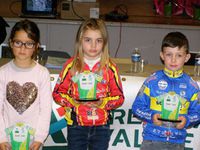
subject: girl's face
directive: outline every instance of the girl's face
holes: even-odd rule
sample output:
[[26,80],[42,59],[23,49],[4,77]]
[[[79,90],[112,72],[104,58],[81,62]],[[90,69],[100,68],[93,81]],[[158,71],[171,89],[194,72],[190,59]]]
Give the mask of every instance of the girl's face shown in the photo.
[[29,38],[27,33],[23,30],[21,30],[16,32],[14,37],[10,43],[13,53],[15,57],[15,59],[20,60],[32,60],[32,58],[31,58],[34,52],[38,46],[38,44],[36,44],[33,40]]
[[190,54],[187,54],[184,47],[179,48],[179,47],[172,48],[170,47],[164,47],[163,50],[163,52],[160,52],[160,56],[161,58],[164,62],[166,68],[172,71],[176,71],[182,69],[182,67],[184,66],[184,62],[185,63],[189,60],[190,56]]
[[103,39],[101,34],[99,30],[91,30],[90,29],[86,30],[83,34],[83,37],[81,42],[82,44],[83,53],[85,58],[91,60],[99,58],[101,55],[103,46],[104,42],[103,44]]

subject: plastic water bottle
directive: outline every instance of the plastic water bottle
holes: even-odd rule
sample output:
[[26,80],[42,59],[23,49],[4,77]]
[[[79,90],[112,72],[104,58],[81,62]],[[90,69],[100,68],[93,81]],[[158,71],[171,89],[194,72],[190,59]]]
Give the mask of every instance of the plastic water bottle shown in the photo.
[[144,63],[145,63],[143,58],[142,60],[141,58],[140,65],[140,72],[144,72]]
[[197,55],[196,53],[195,60],[194,72],[194,76],[199,77],[200,75],[200,51]]
[[132,63],[131,72],[140,72],[140,67],[141,69],[140,63],[141,57],[140,50],[137,48],[136,47],[132,53],[131,57]]

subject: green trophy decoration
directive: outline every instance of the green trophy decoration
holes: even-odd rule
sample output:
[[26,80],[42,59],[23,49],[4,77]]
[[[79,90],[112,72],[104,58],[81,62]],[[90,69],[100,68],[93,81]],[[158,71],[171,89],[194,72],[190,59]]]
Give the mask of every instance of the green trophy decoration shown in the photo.
[[160,120],[167,121],[175,122],[179,122],[178,118],[179,116],[179,112],[181,107],[186,101],[185,99],[178,95],[174,92],[168,92],[170,93],[166,93],[162,95],[157,98],[158,102],[161,103],[161,116]]
[[72,78],[72,80],[78,84],[79,98],[78,100],[83,101],[94,101],[99,99],[96,96],[96,89],[97,83],[102,81],[102,76],[99,75],[91,72],[89,71],[84,71],[84,72],[77,75]]
[[10,142],[12,146],[12,150],[29,150],[29,146],[33,139],[33,137],[35,130],[27,125],[23,123],[15,123],[17,124],[11,127],[6,129],[6,132],[7,134],[10,138]]

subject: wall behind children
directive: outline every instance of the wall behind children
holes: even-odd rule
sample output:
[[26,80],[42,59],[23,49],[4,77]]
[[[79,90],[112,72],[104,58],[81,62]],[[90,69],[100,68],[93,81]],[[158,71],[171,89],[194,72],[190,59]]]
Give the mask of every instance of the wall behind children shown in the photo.
[[[142,58],[148,61],[149,64],[161,64],[159,54],[161,47],[161,43],[163,38],[168,32],[175,31],[179,31],[183,33],[188,37],[190,45],[190,50],[195,51],[200,51],[200,45],[199,43],[200,39],[200,26],[186,26],[168,25],[146,24],[124,23],[120,23],[106,22],[107,27],[109,35],[110,53],[111,57],[115,57],[117,51],[117,57],[124,58],[130,58],[132,50],[136,47],[141,49]],[[41,33],[41,41],[42,45],[46,45],[46,50],[55,50],[66,51],[72,56],[74,53],[74,48],[75,36],[79,26],[81,22],[79,21],[75,21],[57,20],[57,21],[46,19],[48,20],[42,19],[30,19],[37,23],[40,29]],[[20,20],[22,18],[6,18],[6,19],[10,26],[10,28],[6,28],[9,36],[11,27],[13,26],[15,22]],[[7,37],[4,42],[7,42],[8,36]]]
[[[108,0],[110,1],[103,0],[99,0],[100,4],[100,12],[102,15],[108,13],[113,10],[114,6],[121,3],[126,4],[128,7],[130,18],[128,21],[122,22],[113,22],[107,21],[106,23],[108,30],[109,34],[110,52],[111,57],[130,58],[131,53],[135,47],[140,48],[142,56],[148,63],[153,64],[161,64],[159,55],[161,44],[162,39],[168,32],[175,31],[179,31],[184,33],[188,37],[190,44],[190,50],[195,51],[199,51],[200,31],[200,26],[196,25],[174,25],[170,24],[171,18],[166,19],[164,17],[165,23],[160,25],[157,21],[163,18],[156,16],[153,8],[153,4],[152,0]],[[66,51],[72,56],[74,53],[74,44],[75,36],[81,21],[75,20],[50,19],[29,18],[37,23],[40,29],[41,33],[41,44],[46,45],[47,50],[55,50]],[[5,16],[4,17],[9,24],[10,28],[6,28],[9,35],[11,27],[18,21],[22,19],[18,16],[20,11],[20,0],[8,0],[6,1],[0,1],[0,15]],[[138,24],[133,21],[138,20],[138,16],[142,18]],[[154,23],[154,17],[159,17]],[[186,22],[192,21],[188,19],[184,21]],[[6,37],[5,43],[7,42],[8,36]],[[59,8],[58,11],[59,14]]]

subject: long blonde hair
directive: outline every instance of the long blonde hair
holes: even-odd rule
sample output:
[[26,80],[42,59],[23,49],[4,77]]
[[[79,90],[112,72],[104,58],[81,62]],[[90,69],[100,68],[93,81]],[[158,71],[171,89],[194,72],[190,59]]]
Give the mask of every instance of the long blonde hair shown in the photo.
[[74,62],[71,70],[73,75],[74,74],[78,71],[78,72],[82,72],[83,71],[84,63],[83,55],[82,42],[83,34],[88,30],[99,30],[102,36],[103,40],[103,46],[101,58],[100,63],[99,71],[106,65],[108,65],[109,61],[109,56],[108,39],[108,35],[107,31],[106,26],[103,20],[99,19],[90,18],[82,23],[78,30],[76,37],[75,45],[75,49]]

